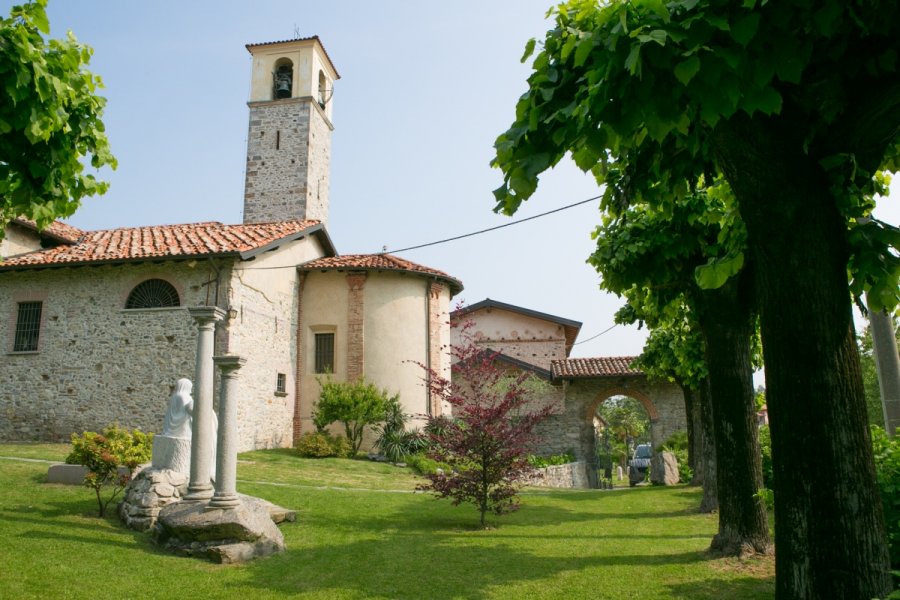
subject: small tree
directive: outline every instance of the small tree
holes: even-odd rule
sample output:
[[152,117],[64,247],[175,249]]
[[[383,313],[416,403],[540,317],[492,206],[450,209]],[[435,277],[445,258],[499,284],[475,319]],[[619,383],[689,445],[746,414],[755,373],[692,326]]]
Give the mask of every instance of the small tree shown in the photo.
[[462,343],[452,348],[454,380],[448,380],[431,370],[428,380],[431,393],[440,396],[453,406],[455,419],[449,420],[438,416],[439,425],[425,429],[433,448],[428,453],[430,458],[449,465],[450,469],[428,475],[429,483],[419,488],[433,493],[439,498],[451,498],[454,506],[466,502],[475,504],[479,510],[481,527],[486,527],[486,515],[490,512],[501,515],[518,509],[518,491],[523,479],[534,472],[527,459],[529,448],[536,440],[535,427],[553,412],[555,405],[549,404],[532,412],[525,409],[529,398],[528,372],[510,379],[508,371],[497,366],[493,361],[497,354],[481,350],[466,333],[463,325]]
[[329,379],[319,380],[322,389],[319,400],[313,411],[313,421],[317,429],[322,433],[329,424],[339,421],[343,424],[354,455],[358,452],[363,440],[364,427],[380,422],[384,417],[389,398],[386,391],[380,391],[372,384],[361,380],[354,382],[336,382]]
[[[137,429],[132,432],[114,425],[108,427],[100,434],[93,432],[83,432],[80,436],[73,433],[71,437],[73,448],[66,460],[67,464],[79,464],[85,466],[88,470],[83,482],[85,486],[94,490],[98,504],[98,517],[102,518],[108,505],[128,484],[136,467],[151,459],[153,434],[146,434]],[[112,487],[112,493],[104,501],[101,492],[104,487]],[[119,469],[123,466],[128,469],[128,473],[120,473]]]

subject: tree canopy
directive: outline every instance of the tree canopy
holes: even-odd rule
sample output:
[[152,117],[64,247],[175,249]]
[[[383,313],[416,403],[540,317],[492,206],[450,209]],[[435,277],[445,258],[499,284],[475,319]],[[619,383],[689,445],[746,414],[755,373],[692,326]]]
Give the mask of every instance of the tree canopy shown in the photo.
[[539,176],[569,153],[580,168],[591,171],[605,187],[601,208],[612,216],[624,214],[630,206],[647,205],[667,215],[705,184],[725,179],[746,229],[746,248],[740,249],[738,237],[729,237],[713,259],[720,272],[703,284],[712,287],[744,258],[754,266],[750,273],[763,341],[776,483],[777,597],[867,597],[887,594],[890,586],[882,509],[877,492],[850,303],[851,293],[868,295],[871,309],[893,308],[900,299],[900,234],[896,227],[868,219],[874,196],[884,188],[880,171],[894,171],[900,163],[900,36],[895,35],[900,6],[894,1],[724,0],[572,0],[550,10],[553,23],[540,45],[529,41],[523,60],[536,53],[527,91],[517,103],[514,123],[496,140],[494,165],[503,170],[503,183],[495,192],[496,210],[511,214],[536,191]]
[[95,93],[102,85],[101,79],[86,69],[93,50],[79,43],[70,31],[65,39],[44,40],[50,30],[45,8],[48,0],[34,0],[26,4],[13,7],[8,18],[0,19],[0,77],[3,99],[0,103],[0,237],[4,225],[12,219],[22,217],[34,220],[40,228],[57,218],[72,215],[84,197],[105,192],[109,184],[84,171],[87,162],[94,168],[117,165],[111,153],[101,117],[106,100]]

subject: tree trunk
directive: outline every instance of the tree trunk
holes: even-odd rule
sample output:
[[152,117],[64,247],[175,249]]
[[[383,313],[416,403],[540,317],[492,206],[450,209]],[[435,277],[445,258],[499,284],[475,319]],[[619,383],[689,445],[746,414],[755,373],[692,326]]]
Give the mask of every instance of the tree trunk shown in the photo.
[[[695,443],[697,435],[696,426],[699,415],[695,415],[696,391],[684,385],[680,385],[683,394],[684,400],[687,430],[687,448],[688,464],[694,474],[697,470],[697,461]],[[691,485],[700,485],[695,482],[696,474],[691,481]]]
[[702,291],[697,295],[698,319],[705,342],[714,424],[719,514],[719,530],[712,543],[711,550],[724,555],[747,555],[755,553],[770,553],[772,549],[765,505],[754,496],[763,486],[750,353],[755,324],[742,284],[743,274],[736,278],[732,278],[719,289]]
[[755,292],[760,312],[774,468],[776,536],[776,598],[886,598],[891,586],[882,508],[877,488],[848,289],[846,227],[817,158],[804,152],[805,135],[790,132],[791,116],[787,105],[777,120],[740,114],[718,124],[713,137],[720,164],[733,190],[748,231],[748,249],[754,265]]
[[869,320],[873,346],[873,356],[875,360],[886,433],[892,439],[900,425],[900,357],[898,353],[893,316],[888,314],[884,311],[875,311],[869,310]]
[[708,377],[701,384],[697,392],[698,403],[695,412],[699,414],[701,432],[698,439],[700,463],[699,471],[703,487],[703,495],[699,510],[703,513],[710,513],[718,510],[717,480],[716,471],[716,456],[714,436],[715,428],[713,418]]

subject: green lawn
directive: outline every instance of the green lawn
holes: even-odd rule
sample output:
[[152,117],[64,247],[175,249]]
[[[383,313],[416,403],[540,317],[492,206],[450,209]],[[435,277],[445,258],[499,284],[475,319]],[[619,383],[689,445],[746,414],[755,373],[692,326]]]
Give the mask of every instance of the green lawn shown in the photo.
[[[0,598],[246,598],[459,598],[463,599],[624,598],[773,598],[773,560],[712,560],[703,554],[716,527],[716,517],[694,513],[700,491],[683,487],[610,491],[526,491],[520,512],[498,519],[499,528],[487,531],[476,530],[477,514],[471,506],[456,507],[412,490],[417,480],[407,470],[363,461],[298,459],[285,450],[241,454],[238,470],[239,490],[297,510],[298,523],[282,525],[288,552],[241,566],[223,566],[169,555],[154,547],[147,535],[123,529],[115,518],[95,519],[96,502],[87,488],[45,484],[46,464],[0,459]],[[67,445],[0,445],[0,455],[62,460]]]

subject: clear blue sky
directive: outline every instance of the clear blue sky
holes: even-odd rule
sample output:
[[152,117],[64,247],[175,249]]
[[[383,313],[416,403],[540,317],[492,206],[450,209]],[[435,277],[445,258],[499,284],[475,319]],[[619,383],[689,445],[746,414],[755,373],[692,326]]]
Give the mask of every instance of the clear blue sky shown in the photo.
[[[120,168],[106,175],[113,185],[104,197],[88,199],[69,223],[87,229],[217,220],[228,224],[241,222],[250,63],[245,44],[319,35],[342,78],[335,84],[329,231],[340,253],[366,253],[423,243],[509,222],[508,218],[493,214],[492,190],[501,183],[500,172],[489,168],[493,141],[512,121],[516,99],[524,90],[529,66],[518,63],[527,39],[542,35],[550,23],[543,18],[550,1],[510,0],[435,2],[410,1],[192,1],[50,0],[49,17],[55,38],[69,30],[96,50],[90,68],[104,79],[108,101],[104,122]],[[447,271],[466,284],[461,298],[471,304],[487,297],[584,322],[580,341],[609,328],[621,301],[598,290],[598,275],[584,262],[592,250],[591,231],[599,219],[596,201],[552,216],[489,234],[403,254],[405,258]],[[525,217],[598,195],[597,185],[568,162],[542,178],[539,190],[515,218]],[[642,348],[644,332],[620,326],[593,340],[576,346],[572,356],[637,355]],[[879,212],[882,219],[898,224],[895,200],[893,212]],[[15,1],[0,0],[4,15]]]

